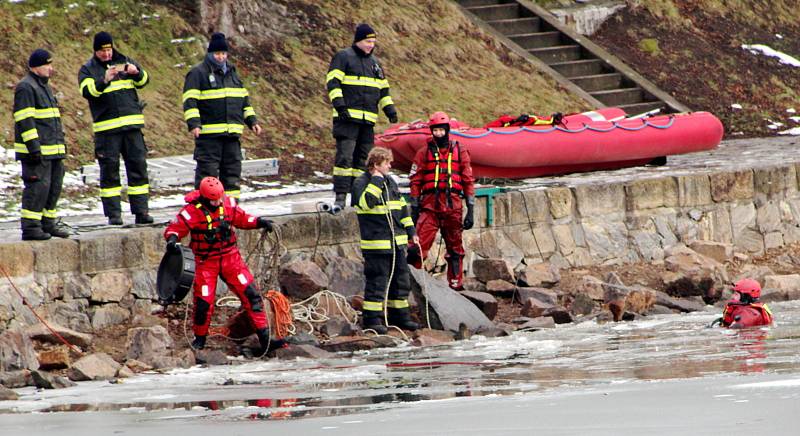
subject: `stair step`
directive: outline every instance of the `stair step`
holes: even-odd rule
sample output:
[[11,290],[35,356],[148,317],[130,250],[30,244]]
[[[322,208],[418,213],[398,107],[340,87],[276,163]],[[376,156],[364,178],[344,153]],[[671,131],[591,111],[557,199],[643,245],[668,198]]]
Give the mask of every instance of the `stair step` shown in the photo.
[[571,61],[580,59],[582,52],[582,47],[576,44],[570,45],[556,46],[533,49],[529,49],[528,52],[534,55],[547,64],[562,63],[560,62]]
[[666,113],[670,113],[664,102],[659,100],[660,101],[654,101],[631,104],[621,105],[617,106],[624,110],[627,114],[632,115],[636,115],[644,113],[656,109],[662,109],[661,114]]
[[515,3],[467,7],[466,9],[485,21],[490,21],[508,19],[520,18],[520,14],[521,10],[519,4]]
[[463,7],[467,8],[477,6],[495,5],[505,3],[509,3],[509,0],[458,0],[458,3]]
[[604,73],[609,69],[601,59],[581,59],[579,60],[557,63],[550,64],[550,67],[557,71],[565,77],[571,79],[577,77]]
[[508,35],[509,38],[525,49],[541,48],[555,46],[562,44],[561,39],[561,31],[549,31],[547,32],[541,32],[520,34]]
[[622,75],[618,73],[607,73],[605,74],[600,74],[574,77],[570,79],[571,81],[584,90],[588,92],[592,92],[616,89],[620,88],[622,84]]
[[498,31],[505,35],[525,33],[533,33],[539,31],[541,24],[541,19],[538,17],[524,17],[524,18],[493,20],[488,21],[488,24],[492,25]]
[[643,100],[643,93],[641,88],[634,87],[632,88],[625,88],[594,92],[590,92],[590,95],[608,106],[616,106],[627,105],[637,103],[641,103]]

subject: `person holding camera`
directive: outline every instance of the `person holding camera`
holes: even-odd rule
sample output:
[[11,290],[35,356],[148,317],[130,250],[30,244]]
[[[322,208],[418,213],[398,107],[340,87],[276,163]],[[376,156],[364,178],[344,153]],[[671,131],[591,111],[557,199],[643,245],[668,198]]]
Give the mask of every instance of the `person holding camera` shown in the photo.
[[131,213],[135,215],[135,224],[151,224],[153,220],[149,213],[149,185],[146,158],[147,149],[142,132],[144,126],[143,105],[136,92],[149,82],[149,75],[141,66],[115,49],[111,35],[104,31],[95,34],[93,43],[94,55],[80,68],[78,81],[81,94],[88,100],[93,122],[93,130],[95,137],[95,154],[100,170],[100,194],[104,213],[110,225],[122,225],[120,198],[122,193],[119,168],[119,160],[122,155],[126,169],[128,186],[127,190]]
[[199,190],[194,190],[185,196],[186,205],[168,225],[164,233],[168,251],[180,251],[179,240],[190,234],[190,247],[195,257],[195,274],[193,286],[194,304],[193,330],[195,337],[191,345],[195,349],[204,349],[216,301],[216,289],[218,277],[222,278],[228,287],[240,300],[255,330],[262,348],[260,354],[264,354],[268,347],[275,348],[283,344],[280,340],[270,340],[263,298],[255,284],[253,276],[242,258],[238,249],[235,228],[244,229],[264,228],[268,231],[273,231],[273,223],[265,217],[252,216],[239,207],[235,198],[225,195],[222,183],[216,177],[206,177],[200,181]]

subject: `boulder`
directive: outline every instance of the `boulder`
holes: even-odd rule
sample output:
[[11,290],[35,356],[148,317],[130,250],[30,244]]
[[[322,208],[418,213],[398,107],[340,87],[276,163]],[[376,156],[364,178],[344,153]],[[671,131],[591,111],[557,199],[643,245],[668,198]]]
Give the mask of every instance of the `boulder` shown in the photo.
[[581,293],[596,301],[604,301],[604,294],[603,281],[596,277],[589,275],[584,275],[581,280],[580,286],[578,289],[578,293]]
[[561,306],[555,306],[546,309],[541,316],[546,317],[551,317],[556,324],[563,324],[570,323],[574,321],[572,316],[567,309]]
[[287,263],[281,266],[278,279],[282,290],[286,295],[297,300],[303,300],[308,298],[320,291],[329,287],[330,283],[329,277],[313,262],[306,260],[298,259]]
[[[84,349],[90,346],[92,342],[92,336],[88,334],[82,333],[62,326],[57,324],[49,323],[50,327],[59,335],[71,344]],[[25,332],[31,339],[52,344],[62,344],[61,340],[49,329],[44,324],[37,324],[26,328]]]
[[18,394],[12,390],[2,385],[0,385],[0,401],[11,401],[18,400],[19,398]]
[[586,315],[590,314],[596,310],[597,306],[596,301],[586,294],[582,293],[577,293],[573,298],[569,305],[570,312],[576,315]]
[[534,318],[542,316],[545,311],[550,308],[555,307],[552,304],[544,302],[532,297],[529,297],[524,300],[523,305],[521,312],[522,316],[530,318]]
[[332,257],[326,266],[324,271],[329,279],[329,290],[347,297],[354,295],[363,293],[365,282],[363,267],[363,263],[351,259],[340,257]]
[[765,276],[762,285],[763,288],[773,289],[783,291],[795,291],[800,290],[800,274],[790,274],[786,275],[769,275]]
[[706,305],[702,303],[686,299],[674,298],[664,292],[659,291],[655,291],[655,295],[656,299],[655,304],[683,312],[705,311]]
[[504,280],[497,279],[495,280],[491,280],[486,283],[486,292],[494,295],[509,296],[513,295],[517,287],[513,284],[509,282]]
[[203,350],[194,350],[195,362],[202,365],[226,365],[231,364],[226,354],[219,350],[201,349]]
[[517,272],[517,285],[527,287],[540,287],[551,288],[560,282],[561,278],[559,268],[550,263],[540,263],[532,265],[526,265]]
[[310,345],[292,345],[292,346],[275,350],[275,357],[286,360],[301,358],[314,359],[324,359],[333,358],[333,354],[316,346]]
[[492,280],[503,280],[509,282],[514,281],[513,268],[505,259],[499,258],[477,258],[473,260],[472,267],[472,272],[479,281],[486,283]]
[[39,368],[43,370],[50,370],[63,369],[69,367],[71,363],[71,359],[69,353],[69,348],[65,346],[56,346],[56,347],[40,351],[38,354]]
[[466,291],[482,292],[486,292],[486,287],[485,283],[480,281],[474,277],[465,277],[462,282],[463,289]]
[[[132,328],[128,330],[127,341],[126,345],[127,351],[127,359],[133,359],[141,361],[156,368],[164,367],[157,364],[162,362],[162,357],[174,347],[173,341],[168,332],[163,326],[154,326],[152,327],[142,327]],[[195,360],[192,354],[192,362]]]
[[64,377],[43,372],[37,371],[32,371],[31,374],[34,385],[38,388],[45,389],[58,389],[75,386],[77,384]]
[[455,332],[459,330],[459,324],[464,323],[469,330],[475,331],[483,327],[488,327],[493,325],[483,312],[465,297],[450,288],[444,280],[427,276],[427,271],[411,268],[412,284],[413,290],[420,294],[422,298],[426,298],[429,304],[431,323],[434,328],[441,328]]
[[67,374],[70,380],[77,381],[100,380],[110,380],[115,378],[122,365],[118,363],[106,353],[94,353],[83,357],[74,363]]
[[543,288],[527,287],[520,287],[517,291],[517,297],[519,302],[524,304],[525,301],[529,298],[533,298],[542,302],[552,305],[558,304],[559,294],[556,290]]
[[0,371],[0,386],[4,386],[10,388],[18,388],[33,385],[30,371],[26,370],[19,370],[15,371],[4,372]]
[[394,346],[394,341],[390,338],[386,337],[364,336],[338,336],[320,345],[323,350],[330,352],[351,352],[363,350],[370,350],[378,347],[387,346]]
[[39,363],[31,340],[22,330],[16,329],[11,330],[6,330],[0,333],[0,372],[13,371],[26,369],[31,370],[35,370],[39,368]]
[[665,265],[668,271],[676,273],[679,275],[665,277],[664,282],[670,295],[682,297],[695,295],[706,296],[711,288],[721,288],[729,281],[726,269],[721,263],[695,252],[681,244],[666,249]]
[[700,240],[692,242],[689,246],[689,248],[697,253],[714,260],[720,263],[724,263],[733,257],[733,246],[730,244],[712,241],[703,241]]
[[460,293],[472,302],[486,315],[488,319],[493,320],[497,314],[498,308],[498,302],[496,298],[489,293],[469,291],[463,291]]
[[526,331],[534,331],[542,329],[551,328],[555,328],[555,322],[553,318],[548,316],[539,316],[541,317],[532,318],[518,326],[517,330]]

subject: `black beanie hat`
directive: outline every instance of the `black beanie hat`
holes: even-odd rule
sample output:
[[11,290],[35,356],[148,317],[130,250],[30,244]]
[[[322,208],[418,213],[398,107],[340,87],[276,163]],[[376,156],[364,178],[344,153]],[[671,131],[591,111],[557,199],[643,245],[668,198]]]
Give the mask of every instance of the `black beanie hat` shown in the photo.
[[354,38],[354,43],[368,38],[375,38],[376,36],[375,32],[370,25],[365,23],[360,23],[356,28]]
[[93,47],[94,51],[98,51],[102,49],[109,48],[113,48],[113,40],[111,35],[108,32],[102,31],[95,34],[94,38]]
[[39,48],[34,51],[30,56],[28,64],[30,68],[38,67],[43,65],[50,64],[52,61],[50,53],[46,49]]
[[211,39],[208,46],[208,53],[221,52],[225,52],[229,51],[227,44],[224,33],[217,32],[211,35]]

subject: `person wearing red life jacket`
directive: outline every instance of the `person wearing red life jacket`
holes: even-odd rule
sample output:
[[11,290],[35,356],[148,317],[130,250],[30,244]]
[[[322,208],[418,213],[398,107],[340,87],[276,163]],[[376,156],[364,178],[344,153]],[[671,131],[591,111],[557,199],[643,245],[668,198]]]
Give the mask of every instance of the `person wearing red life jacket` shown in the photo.
[[185,196],[186,204],[166,228],[164,236],[167,241],[167,251],[179,251],[179,240],[190,234],[190,246],[195,256],[195,274],[193,286],[194,304],[193,330],[195,337],[191,345],[195,349],[204,349],[215,304],[217,278],[221,277],[228,287],[240,300],[258,336],[262,355],[268,348],[276,348],[284,345],[282,340],[270,340],[264,301],[254,282],[254,278],[241,256],[237,246],[237,239],[234,228],[245,229],[265,228],[268,232],[273,230],[273,223],[265,217],[254,217],[238,206],[235,198],[225,196],[222,183],[216,177],[205,177],[201,181],[198,188]]
[[[427,256],[437,232],[441,231],[446,246],[447,271],[448,283],[451,288],[458,290],[462,289],[463,270],[462,261],[465,253],[462,240],[462,231],[473,228],[474,220],[475,188],[469,151],[449,138],[450,118],[445,112],[436,112],[430,117],[429,126],[433,134],[426,147],[419,150],[416,155],[410,173],[410,192],[412,213],[418,232],[423,257]],[[421,260],[415,252],[414,247],[410,247],[410,263],[416,267],[421,268]],[[466,214],[463,213],[462,198],[466,200]]]
[[557,112],[548,117],[542,117],[534,115],[522,114],[516,118],[506,114],[502,115],[498,118],[486,124],[483,128],[514,127],[518,127],[542,125],[558,125],[562,123],[563,119],[563,115]]
[[761,286],[756,280],[750,279],[742,279],[735,284],[733,289],[734,293],[732,299],[728,301],[724,309],[721,325],[725,327],[736,328],[742,328],[772,324],[773,318],[771,311],[766,304],[759,302],[761,291]]

